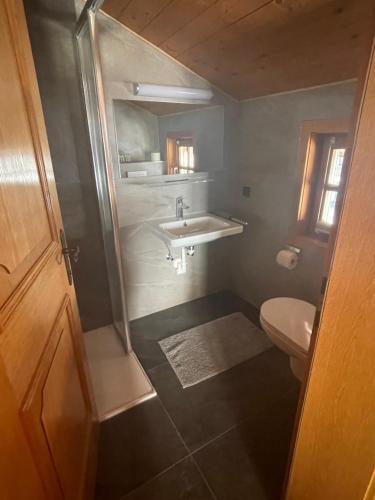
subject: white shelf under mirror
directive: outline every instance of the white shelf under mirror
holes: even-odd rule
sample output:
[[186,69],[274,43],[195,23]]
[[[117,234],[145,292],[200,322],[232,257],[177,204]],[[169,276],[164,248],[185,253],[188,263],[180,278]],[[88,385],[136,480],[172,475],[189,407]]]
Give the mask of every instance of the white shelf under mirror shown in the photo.
[[208,172],[198,172],[190,174],[178,174],[166,176],[167,175],[154,175],[141,177],[125,178],[118,179],[118,183],[122,185],[128,184],[137,185],[143,185],[146,187],[170,186],[182,184],[186,184],[202,182],[212,182],[213,180],[208,177]]

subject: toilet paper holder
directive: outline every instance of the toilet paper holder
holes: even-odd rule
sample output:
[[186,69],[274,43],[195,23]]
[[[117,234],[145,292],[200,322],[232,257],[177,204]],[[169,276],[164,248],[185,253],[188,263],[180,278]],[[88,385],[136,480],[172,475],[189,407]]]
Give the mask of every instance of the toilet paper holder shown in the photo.
[[297,254],[297,255],[301,255],[302,253],[302,249],[294,246],[295,245],[286,244],[285,247],[287,249]]

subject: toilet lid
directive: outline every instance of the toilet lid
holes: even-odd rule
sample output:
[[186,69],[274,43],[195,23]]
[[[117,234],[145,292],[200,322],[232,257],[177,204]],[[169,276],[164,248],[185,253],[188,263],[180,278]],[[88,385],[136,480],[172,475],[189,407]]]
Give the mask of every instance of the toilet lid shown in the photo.
[[309,347],[312,330],[316,309],[312,304],[298,299],[281,297],[268,300],[261,307],[260,314],[262,319],[273,328],[286,338],[306,352]]

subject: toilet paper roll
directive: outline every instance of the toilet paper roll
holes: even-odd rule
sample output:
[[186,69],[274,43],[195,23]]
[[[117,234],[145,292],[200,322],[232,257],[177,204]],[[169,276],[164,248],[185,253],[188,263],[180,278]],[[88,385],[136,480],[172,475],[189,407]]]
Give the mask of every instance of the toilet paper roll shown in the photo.
[[298,261],[298,255],[294,252],[291,250],[285,250],[287,249],[279,251],[279,252],[276,257],[277,264],[289,270],[293,270],[297,265]]

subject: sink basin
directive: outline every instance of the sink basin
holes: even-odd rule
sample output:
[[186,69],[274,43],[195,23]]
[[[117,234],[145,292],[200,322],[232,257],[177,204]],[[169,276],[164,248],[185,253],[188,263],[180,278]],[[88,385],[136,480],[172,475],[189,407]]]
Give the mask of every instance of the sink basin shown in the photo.
[[161,222],[156,222],[152,224],[155,233],[167,243],[171,248],[177,248],[197,245],[210,242],[220,238],[242,233],[243,231],[243,226],[239,224],[212,214],[205,214],[197,216],[185,218],[184,220],[172,220]]

